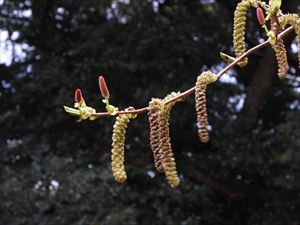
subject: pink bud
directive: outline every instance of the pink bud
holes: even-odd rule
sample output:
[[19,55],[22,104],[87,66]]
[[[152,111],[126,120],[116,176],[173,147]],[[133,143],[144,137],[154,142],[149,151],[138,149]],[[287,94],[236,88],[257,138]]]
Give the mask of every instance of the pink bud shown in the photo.
[[109,97],[109,91],[106,84],[105,80],[103,76],[99,76],[99,86],[101,93],[103,97]]
[[256,10],[256,12],[257,18],[261,26],[262,25],[265,23],[265,17],[263,11],[259,6]]
[[75,95],[75,102],[79,103],[84,101],[81,90],[78,88],[77,90],[76,88]]

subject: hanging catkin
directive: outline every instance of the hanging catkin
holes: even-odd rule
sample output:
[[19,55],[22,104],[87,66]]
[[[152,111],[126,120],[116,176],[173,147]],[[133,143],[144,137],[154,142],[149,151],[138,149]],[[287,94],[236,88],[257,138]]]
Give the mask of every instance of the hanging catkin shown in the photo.
[[[124,161],[125,136],[127,125],[129,123],[130,119],[133,119],[137,116],[133,114],[122,114],[117,117],[115,123],[113,127],[113,130],[112,141],[113,139],[112,146],[111,163],[113,175],[116,181],[121,182],[122,182],[126,181],[127,177],[125,170]],[[126,110],[132,110],[132,106],[130,108]]]
[[[282,79],[286,76],[288,69],[288,62],[286,49],[284,43],[282,39],[277,39],[277,37],[275,37],[275,40],[271,40],[270,42],[272,47],[276,54],[276,57],[278,65],[278,75],[280,79]],[[271,21],[271,29],[274,34],[276,34],[278,29],[278,25],[275,19],[272,16]]]
[[283,28],[287,26],[287,25],[291,25],[294,29],[297,36],[296,38],[298,46],[298,53],[299,69],[300,67],[300,17],[296,14],[286,14],[281,17],[280,18],[280,23]]
[[[235,11],[234,14],[234,22],[233,37],[233,41],[235,53],[236,57],[239,57],[245,53],[245,48],[246,50],[245,43],[245,33],[246,21],[247,11],[250,6],[251,6],[251,2],[248,0],[242,0],[237,6]],[[237,64],[240,65],[238,66],[242,67],[247,65],[248,60],[249,59],[245,58]]]
[[205,71],[207,72],[202,72],[197,78],[196,84],[195,87],[195,106],[197,115],[198,129],[198,135],[200,139],[200,141],[205,143],[209,141],[209,134],[207,129],[208,125],[208,121],[206,105],[206,93],[207,85],[216,81],[217,80],[217,76],[210,71]]
[[163,173],[164,171],[163,164],[162,149],[160,148],[160,144],[159,127],[160,129],[159,122],[159,113],[162,102],[161,100],[153,97],[149,104],[148,119],[149,119],[150,129],[150,144],[154,159],[155,167],[158,172]]
[[[170,112],[172,108],[175,104],[175,102],[173,102],[169,104],[160,104],[159,117],[159,135],[160,143],[159,148],[161,149],[162,153],[163,162],[163,166],[166,178],[171,187],[175,187],[179,185],[180,181],[177,172],[176,165],[172,149],[170,140],[169,127],[169,118]],[[173,97],[175,97],[177,94],[173,92],[164,98],[164,101],[166,101]],[[177,100],[180,101],[181,99]]]
[[288,68],[287,55],[286,51],[285,46],[282,40],[277,40],[277,42],[273,44],[272,43],[272,48],[273,48],[276,54],[276,57],[278,65],[278,75],[280,79],[282,79],[286,76]]

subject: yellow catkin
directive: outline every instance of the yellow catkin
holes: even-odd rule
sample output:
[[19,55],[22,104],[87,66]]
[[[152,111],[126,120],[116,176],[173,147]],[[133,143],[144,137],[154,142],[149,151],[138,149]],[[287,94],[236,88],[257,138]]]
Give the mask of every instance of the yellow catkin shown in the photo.
[[113,175],[116,181],[121,182],[122,182],[126,181],[127,177],[125,170],[124,161],[125,136],[127,125],[129,123],[130,119],[132,119],[136,117],[136,115],[130,114],[122,114],[117,117],[113,129],[112,142],[113,140],[112,145],[111,163]]
[[[249,0],[243,0],[238,4],[234,13],[234,20],[233,37],[233,41],[235,53],[236,57],[239,57],[245,53],[246,46],[245,45],[245,33],[246,21],[247,11],[251,5],[251,1]],[[246,66],[248,62],[248,58],[245,58],[237,64],[241,67],[242,67]]]
[[160,105],[162,104],[161,100],[153,97],[149,104],[148,119],[149,119],[150,129],[150,144],[154,159],[155,167],[158,172],[163,173],[164,171],[163,163],[162,150],[160,147],[159,126],[159,117]]
[[197,78],[196,84],[195,87],[195,107],[197,115],[198,129],[198,134],[200,141],[205,143],[209,141],[209,134],[207,129],[208,125],[208,121],[206,105],[206,93],[207,85],[216,81],[217,80],[217,76],[210,71],[205,71],[207,72],[202,72]]
[[299,69],[300,67],[300,19],[299,15],[295,14],[286,14],[279,18],[279,20],[281,25],[284,29],[287,25],[291,25],[294,29],[297,36],[296,38],[298,45],[298,53]]
[[[277,40],[276,38],[275,40],[271,41],[270,42],[272,47],[276,54],[276,57],[278,65],[278,75],[280,79],[282,79],[286,76],[288,69],[288,62],[286,49],[284,43],[282,39]],[[273,17],[272,19],[271,17],[271,28],[274,34],[276,34],[278,29],[278,25]]]
[[[177,172],[176,165],[172,149],[170,140],[169,125],[169,118],[170,112],[172,108],[176,102],[174,102],[169,104],[165,104],[161,103],[160,105],[159,116],[159,135],[160,143],[159,148],[161,149],[162,153],[163,162],[163,166],[166,178],[170,186],[174,188],[178,186],[180,182]],[[171,98],[176,96],[178,94],[174,93],[172,93],[163,99],[166,101]],[[182,99],[178,99],[179,102]]]
[[278,40],[276,43],[272,44],[272,48],[273,48],[276,54],[276,57],[278,65],[278,75],[280,79],[286,78],[285,77],[287,73],[288,68],[287,55],[286,51],[285,46],[282,40]]

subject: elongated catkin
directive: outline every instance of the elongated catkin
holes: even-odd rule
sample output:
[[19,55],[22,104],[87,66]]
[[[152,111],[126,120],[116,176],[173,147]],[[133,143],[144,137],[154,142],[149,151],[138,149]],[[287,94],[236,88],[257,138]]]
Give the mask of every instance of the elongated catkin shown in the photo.
[[[247,12],[250,6],[251,6],[251,2],[248,0],[243,0],[238,4],[234,13],[234,18],[233,39],[233,43],[236,57],[239,57],[245,53],[246,46],[245,45],[245,34],[246,20]],[[248,58],[245,58],[237,64],[241,67],[242,67],[246,66],[248,62]]]
[[164,172],[163,161],[162,149],[160,147],[160,141],[159,128],[160,130],[159,121],[159,113],[161,106],[162,102],[161,100],[153,97],[149,104],[148,119],[149,119],[150,129],[150,144],[153,155],[156,170],[161,173],[163,173]]
[[[167,104],[160,104],[159,119],[159,133],[160,143],[159,148],[161,149],[163,158],[163,165],[166,178],[171,187],[173,187],[173,188],[178,186],[180,182],[177,172],[176,165],[173,153],[170,139],[169,126],[169,120],[170,112],[175,103],[174,101],[173,103]],[[166,101],[171,98],[177,95],[175,94],[177,93],[172,93],[163,99]]]
[[272,44],[272,48],[273,48],[276,54],[276,57],[278,65],[278,75],[280,79],[286,78],[285,77],[287,73],[288,68],[287,55],[284,43],[282,40],[278,40],[276,43]]
[[207,72],[202,72],[197,78],[196,84],[195,87],[195,107],[197,115],[198,129],[198,135],[200,139],[200,141],[205,143],[209,141],[209,134],[207,129],[208,125],[208,121],[206,105],[206,93],[207,85],[217,80],[217,76],[211,72],[209,71],[205,71]]
[[126,181],[127,177],[125,170],[124,160],[125,138],[126,130],[128,122],[129,124],[130,119],[134,119],[137,115],[129,114],[125,114],[117,116],[113,129],[112,141],[113,140],[112,144],[111,159],[111,163],[113,175],[116,181],[121,182],[122,182]]
[[[278,67],[278,75],[280,79],[282,79],[286,76],[288,69],[288,62],[286,49],[284,43],[282,39],[278,39],[275,37],[277,39],[271,41],[270,42],[272,47],[276,54],[276,56]],[[276,34],[278,29],[278,25],[275,19],[273,18],[271,18],[271,30],[272,30],[274,34]]]
[[283,28],[287,26],[287,25],[291,25],[294,29],[297,36],[296,38],[298,46],[298,53],[299,69],[300,67],[300,19],[299,15],[295,14],[286,14],[279,18],[280,24]]

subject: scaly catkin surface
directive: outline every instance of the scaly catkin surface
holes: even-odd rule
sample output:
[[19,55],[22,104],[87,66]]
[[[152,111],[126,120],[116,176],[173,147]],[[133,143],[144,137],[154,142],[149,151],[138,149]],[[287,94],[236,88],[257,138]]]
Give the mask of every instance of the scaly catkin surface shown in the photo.
[[285,46],[282,40],[278,40],[276,43],[272,44],[272,48],[273,48],[276,54],[276,57],[278,65],[278,75],[280,79],[286,78],[285,77],[287,73],[288,68],[287,55],[286,51]]
[[[282,39],[279,40],[271,41],[271,45],[276,54],[276,57],[278,65],[278,75],[280,79],[286,78],[284,77],[286,76],[288,69],[288,62],[286,49],[284,43]],[[278,33],[276,31],[278,27],[278,25],[273,17],[272,19],[271,17],[271,28],[274,34]]]
[[[234,14],[234,20],[233,37],[233,41],[235,53],[236,57],[240,57],[241,55],[245,53],[246,46],[245,45],[245,33],[246,21],[247,11],[251,4],[249,0],[242,0],[237,6],[235,11]],[[237,64],[241,67],[242,67],[247,65],[248,59],[246,58]]]
[[298,53],[299,69],[300,67],[300,19],[299,15],[295,14],[286,14],[279,18],[280,23],[283,28],[287,26],[287,25],[291,25],[294,29],[297,36],[296,38],[298,46]]
[[[160,143],[159,148],[161,149],[162,153],[163,165],[166,178],[171,187],[173,187],[173,188],[178,186],[180,182],[177,172],[176,165],[172,149],[169,130],[169,120],[170,112],[172,108],[175,104],[177,102],[174,102],[166,105],[164,104],[160,104],[159,117],[159,135]],[[173,92],[164,98],[164,102],[165,101],[177,95],[178,94]],[[181,99],[176,100],[181,102]]]
[[196,84],[195,87],[195,107],[197,115],[198,129],[198,136],[199,134],[200,141],[205,143],[209,141],[209,134],[207,129],[208,123],[207,111],[206,106],[206,93],[207,85],[211,83],[216,81],[217,77],[216,75],[209,71],[205,71],[207,72],[202,72],[197,78]]
[[159,128],[160,130],[159,121],[159,114],[160,106],[163,102],[159,99],[153,98],[152,99],[149,104],[148,119],[149,119],[150,129],[150,144],[154,159],[155,167],[158,172],[162,173],[164,172],[163,161],[162,149],[160,147],[160,141]]
[[176,165],[171,145],[169,133],[169,121],[168,123],[171,107],[172,109],[172,103],[168,105],[161,104],[160,106],[159,119],[159,128],[160,146],[161,152],[162,150],[163,157],[164,173],[165,171],[166,178],[171,187],[175,187],[179,185],[180,181],[178,176],[177,174]]
[[136,117],[136,115],[129,114],[125,114],[123,115],[119,115],[116,119],[116,121],[113,128],[112,143],[111,159],[111,163],[113,175],[116,181],[121,182],[122,182],[126,181],[127,177],[125,170],[124,159],[125,137],[127,125],[128,124],[130,119],[132,119]]

